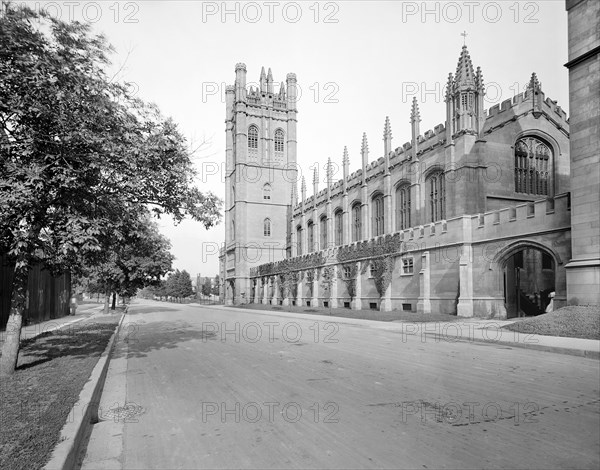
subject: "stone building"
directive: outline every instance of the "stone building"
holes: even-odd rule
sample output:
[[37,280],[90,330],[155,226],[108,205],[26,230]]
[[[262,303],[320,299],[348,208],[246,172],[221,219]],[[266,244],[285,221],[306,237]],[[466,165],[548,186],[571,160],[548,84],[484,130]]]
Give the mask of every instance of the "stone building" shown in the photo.
[[[462,47],[455,73],[448,76],[445,99],[446,107],[445,123],[421,134],[418,102],[414,99],[410,116],[412,140],[394,149],[390,120],[385,118],[382,148],[370,150],[366,134],[362,136],[361,168],[351,172],[346,148],[342,157],[342,178],[335,181],[328,163],[325,189],[318,189],[318,174],[314,174],[312,195],[308,196],[304,178],[296,192],[296,136],[295,75],[288,74],[287,87],[274,94],[272,80],[262,72],[260,90],[245,90],[245,66],[236,66],[236,86],[227,88],[226,242],[221,254],[222,295],[227,303],[264,303],[449,313],[501,318],[542,312],[554,291],[555,308],[567,302],[565,265],[571,260],[569,125],[565,112],[545,94],[534,72],[525,92],[486,110],[484,106],[485,88],[481,68],[474,68],[466,46]],[[241,171],[260,176],[239,178]]]
[[572,258],[567,266],[567,286],[569,303],[600,305],[600,27],[600,2],[593,0],[566,0],[566,7],[568,14],[568,45],[569,57],[566,66],[569,70],[570,116],[571,131],[570,138],[572,211],[571,215],[572,235]]

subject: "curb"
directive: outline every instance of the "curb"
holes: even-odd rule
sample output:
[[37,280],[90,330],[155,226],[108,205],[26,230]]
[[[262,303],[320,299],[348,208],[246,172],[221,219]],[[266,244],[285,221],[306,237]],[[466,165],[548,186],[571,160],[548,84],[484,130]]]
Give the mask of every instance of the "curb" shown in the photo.
[[[495,340],[494,341],[481,338],[453,336],[451,342],[476,343],[481,344],[506,346],[537,350],[600,360],[600,351],[585,349],[580,349],[557,346],[552,346],[533,343],[513,342],[509,341]],[[372,322],[377,320],[358,319],[343,317],[327,316],[316,314],[308,314],[291,312],[291,315],[285,315],[290,312],[280,311],[274,311],[255,309],[241,309],[234,306],[219,306],[219,310],[242,312],[250,312],[259,314],[292,318],[315,317],[324,317],[319,319],[345,324],[356,325],[368,325],[362,322]],[[423,331],[422,334],[438,341],[444,341],[448,342],[448,337],[434,332],[428,333]],[[389,324],[389,322],[377,322],[383,324]],[[210,308],[213,306],[208,306],[205,308]],[[397,321],[395,325],[400,324]],[[357,322],[352,320],[360,320]]]
[[[123,313],[115,330],[100,358],[91,373],[90,377],[80,393],[78,400],[73,406],[70,412],[75,418],[71,421],[67,421],[61,431],[59,442],[53,450],[49,462],[44,466],[44,470],[66,470],[74,468],[82,442],[92,424],[98,421],[98,407],[115,341],[120,332],[121,326],[125,317],[125,313]],[[84,411],[77,414],[74,410],[78,407]]]
[[[452,337],[452,342],[461,342],[483,344],[494,346],[498,345],[503,346],[537,350],[554,353],[563,354],[594,359],[600,359],[600,351],[578,349],[556,346],[551,346],[533,343],[514,342],[497,340],[490,340],[475,338]],[[437,341],[444,341],[448,342],[448,337],[435,333],[424,333],[425,336],[433,338]]]

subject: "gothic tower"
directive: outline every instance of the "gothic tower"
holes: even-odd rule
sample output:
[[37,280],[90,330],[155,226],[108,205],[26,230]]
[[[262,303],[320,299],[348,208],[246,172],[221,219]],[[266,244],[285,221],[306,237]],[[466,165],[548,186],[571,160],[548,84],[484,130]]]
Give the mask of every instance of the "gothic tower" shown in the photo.
[[252,267],[285,258],[289,234],[288,212],[294,186],[297,178],[296,155],[296,100],[297,94],[295,73],[288,73],[285,84],[281,83],[278,92],[274,91],[273,75],[270,69],[266,75],[263,66],[257,88],[246,85],[246,64],[237,63],[235,85],[226,87],[225,245],[221,255],[221,273],[223,280],[223,295],[227,304],[242,304],[250,302],[251,288],[249,274]]

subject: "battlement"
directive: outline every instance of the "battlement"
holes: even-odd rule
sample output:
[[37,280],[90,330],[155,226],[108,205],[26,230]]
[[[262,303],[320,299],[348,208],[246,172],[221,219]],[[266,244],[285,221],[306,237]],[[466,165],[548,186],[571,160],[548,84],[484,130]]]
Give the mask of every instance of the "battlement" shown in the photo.
[[[513,115],[520,114],[526,110],[528,105],[533,108],[535,98],[530,89],[525,92],[520,93],[493,106],[485,111],[486,120],[493,118],[502,118],[501,114],[513,110]],[[548,114],[561,122],[568,123],[568,118],[566,112],[553,100],[545,96],[544,92],[539,89],[538,94],[541,95],[537,100],[542,103],[542,110]]]

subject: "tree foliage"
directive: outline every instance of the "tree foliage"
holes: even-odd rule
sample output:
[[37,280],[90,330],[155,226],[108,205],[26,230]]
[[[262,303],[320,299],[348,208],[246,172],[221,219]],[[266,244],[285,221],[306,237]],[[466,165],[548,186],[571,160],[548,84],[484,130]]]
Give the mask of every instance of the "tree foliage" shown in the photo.
[[170,274],[166,281],[166,295],[174,298],[178,300],[186,298],[194,294],[190,274],[184,270],[176,270],[175,272]]
[[194,184],[195,172],[186,143],[173,121],[162,116],[156,106],[147,104],[133,96],[126,85],[112,81],[106,72],[112,50],[104,37],[92,34],[89,25],[76,22],[67,23],[24,7],[8,4],[0,18],[0,250],[14,259],[15,267],[8,332],[0,365],[1,374],[11,374],[16,364],[29,268],[36,262],[43,262],[49,269],[76,271],[107,246],[116,233],[125,238],[118,221],[138,215],[146,208],[158,216],[169,213],[177,223],[187,216],[202,222],[207,228],[219,221],[221,202],[212,194],[202,194]]

